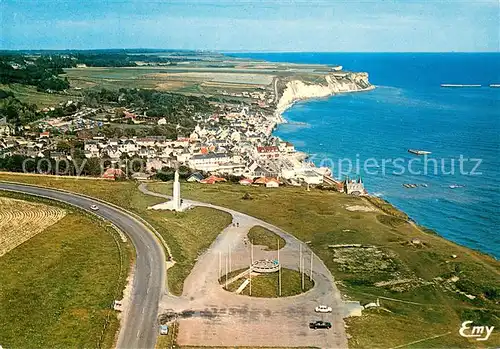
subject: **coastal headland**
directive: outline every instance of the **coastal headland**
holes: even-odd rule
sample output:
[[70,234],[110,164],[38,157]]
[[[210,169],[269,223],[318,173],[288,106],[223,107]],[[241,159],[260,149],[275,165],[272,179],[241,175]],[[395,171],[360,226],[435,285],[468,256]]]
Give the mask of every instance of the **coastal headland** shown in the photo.
[[296,78],[278,79],[275,81],[278,96],[280,95],[276,108],[276,115],[281,118],[282,122],[286,122],[282,117],[283,112],[290,107],[297,101],[311,99],[328,97],[340,93],[344,93],[373,90],[375,86],[370,84],[368,77],[368,73],[336,72],[324,75],[324,81],[319,77],[311,83]]

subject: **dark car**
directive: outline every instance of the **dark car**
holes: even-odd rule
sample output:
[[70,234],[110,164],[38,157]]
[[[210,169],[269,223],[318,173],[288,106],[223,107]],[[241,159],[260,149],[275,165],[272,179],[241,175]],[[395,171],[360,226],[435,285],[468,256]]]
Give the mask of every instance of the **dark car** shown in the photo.
[[332,325],[330,322],[320,321],[317,321],[309,323],[309,328],[312,329],[329,329],[333,326]]

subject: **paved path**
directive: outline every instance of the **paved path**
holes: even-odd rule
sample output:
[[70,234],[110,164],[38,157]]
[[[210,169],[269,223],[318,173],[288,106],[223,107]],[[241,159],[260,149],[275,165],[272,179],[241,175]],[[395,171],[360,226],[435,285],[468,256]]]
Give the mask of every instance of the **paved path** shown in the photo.
[[128,235],[136,249],[136,260],[134,268],[134,278],[132,292],[129,306],[120,330],[117,347],[122,348],[154,348],[158,333],[157,320],[159,301],[164,292],[165,278],[165,255],[161,244],[150,230],[137,220],[122,210],[92,198],[68,192],[26,185],[0,182],[0,190],[20,192],[31,195],[40,196],[61,201],[86,210],[93,204],[98,205],[100,209],[94,213],[111,222]]
[[[291,235],[275,226],[254,217],[220,206],[184,199],[184,203],[192,205],[212,208],[232,214],[233,223],[238,223],[239,227],[230,225],[219,235],[208,250],[202,255],[185,281],[183,294],[180,298],[169,295],[164,296],[160,305],[161,310],[173,310],[179,313],[186,312],[179,320],[178,344],[189,346],[280,346],[301,347],[312,346],[324,348],[347,348],[347,340],[343,319],[346,308],[334,283],[330,272],[319,258],[304,244]],[[248,267],[250,256],[250,248],[245,242],[249,229],[256,225],[260,225],[281,236],[286,242],[286,246],[280,250],[280,260],[284,268],[299,270],[299,250],[301,245],[305,259],[306,273],[309,274],[311,259],[313,259],[313,278],[315,285],[313,289],[299,296],[272,299],[250,297],[227,292],[218,284],[219,272],[219,255],[222,261],[223,274],[225,274],[225,263],[230,247],[232,270]],[[333,330],[309,330],[308,322],[318,319],[332,322]],[[254,247],[254,259],[277,259],[277,251],[265,251],[258,247]],[[333,308],[332,314],[316,314],[313,309],[319,304],[327,304]],[[145,194],[170,199],[169,196],[147,190],[146,184],[141,184],[138,189]]]

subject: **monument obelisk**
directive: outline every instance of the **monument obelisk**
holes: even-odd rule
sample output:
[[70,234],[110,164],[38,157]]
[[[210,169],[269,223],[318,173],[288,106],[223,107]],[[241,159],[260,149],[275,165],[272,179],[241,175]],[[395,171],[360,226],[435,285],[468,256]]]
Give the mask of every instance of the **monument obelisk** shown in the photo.
[[180,189],[179,174],[177,169],[175,172],[174,179],[173,190],[172,209],[178,211],[182,210],[181,209],[181,204]]
[[174,176],[173,191],[172,199],[167,202],[148,207],[148,209],[159,210],[167,210],[181,212],[187,210],[193,206],[185,202],[181,199],[180,190],[179,174],[176,169]]

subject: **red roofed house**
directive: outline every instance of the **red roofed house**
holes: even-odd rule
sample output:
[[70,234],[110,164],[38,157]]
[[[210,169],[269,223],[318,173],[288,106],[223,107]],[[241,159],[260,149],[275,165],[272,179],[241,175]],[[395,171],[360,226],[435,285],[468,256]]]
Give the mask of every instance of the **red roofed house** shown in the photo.
[[102,178],[110,179],[114,179],[123,177],[125,176],[124,172],[120,169],[109,168],[103,173]]
[[253,184],[253,180],[249,178],[244,178],[239,181],[240,186],[241,185],[249,185]]
[[264,185],[267,187],[279,187],[280,181],[275,178],[264,177],[260,177],[254,181],[255,184],[259,184]]
[[344,182],[340,181],[335,181],[335,186],[336,184],[337,191],[342,192],[344,192]]
[[280,183],[277,179],[273,178],[269,178],[265,185],[269,188],[270,187],[279,187]]
[[260,158],[269,158],[267,159],[277,158],[281,155],[280,154],[278,147],[274,146],[260,146],[258,147],[257,148],[257,152]]
[[127,111],[123,111],[124,118],[127,119],[136,119],[137,117],[137,115],[133,113]]
[[226,182],[226,179],[224,178],[218,177],[213,175],[200,181],[200,183],[207,184],[214,184],[218,182]]

